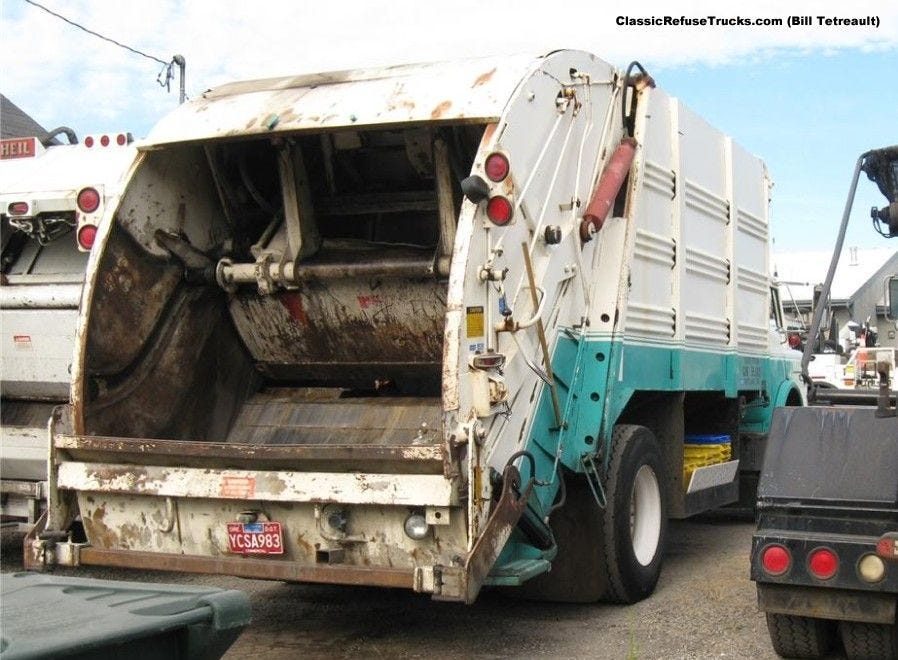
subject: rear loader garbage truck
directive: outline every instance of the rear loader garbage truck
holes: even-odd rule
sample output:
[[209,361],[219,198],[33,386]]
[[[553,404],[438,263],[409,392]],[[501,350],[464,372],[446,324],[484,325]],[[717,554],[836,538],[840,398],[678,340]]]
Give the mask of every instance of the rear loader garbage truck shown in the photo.
[[[783,657],[817,658],[826,656],[840,639],[849,658],[898,659],[898,436],[892,363],[884,359],[878,361],[879,390],[864,403],[865,391],[811,388],[811,405],[800,409],[778,409],[774,415],[758,490],[758,522],[752,545],[751,578],[756,582],[760,609],[765,612],[773,648]],[[858,159],[836,246],[820,300],[827,302],[861,171],[865,173],[887,197],[889,205],[871,210],[875,227],[884,237],[898,237],[898,145],[865,153]],[[813,318],[810,337],[819,333],[823,304]],[[809,384],[808,368],[812,347],[805,348],[802,365],[805,378]],[[898,306],[898,299],[890,299],[891,306]]]
[[94,564],[227,574],[279,580],[402,587],[450,601],[473,602],[483,585],[524,586],[539,598],[633,602],[651,594],[660,572],[666,522],[737,500],[740,469],[754,470],[774,406],[803,404],[796,357],[771,322],[767,210],[769,183],[764,164],[661,90],[637,63],[622,72],[584,52],[560,51],[538,58],[509,58],[404,66],[242,82],[211,90],[159,121],[144,145],[119,203],[101,222],[80,313],[71,405],[57,409],[52,424],[50,512],[25,542],[28,565]]
[[[62,127],[40,141],[36,136],[0,140],[0,337],[0,492],[4,526],[26,527],[35,522],[46,498],[48,454],[47,426],[53,407],[69,400],[72,356],[74,351],[76,322],[90,249],[105,208],[117,199],[118,183],[138,154],[128,133],[88,135],[79,144],[73,130]],[[58,146],[47,139],[58,133],[66,133],[72,143]]]

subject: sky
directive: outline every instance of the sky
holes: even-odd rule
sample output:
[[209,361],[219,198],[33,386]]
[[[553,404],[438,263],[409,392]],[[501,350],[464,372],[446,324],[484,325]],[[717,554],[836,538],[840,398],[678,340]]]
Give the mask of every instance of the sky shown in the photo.
[[[42,5],[90,29],[167,63],[176,53],[185,56],[187,96],[233,80],[402,63],[525,52],[540,54],[561,48],[585,49],[620,67],[639,59],[662,87],[765,161],[773,181],[771,223],[776,251],[832,249],[857,156],[868,149],[898,143],[898,4],[892,0],[790,0],[758,0],[730,4],[714,0],[631,0],[625,4],[575,0],[549,2],[528,0],[506,3],[466,0],[332,0],[328,2],[201,0],[155,0],[148,2],[109,0],[38,0]],[[170,93],[156,83],[162,64],[98,39],[21,0],[0,0],[0,91],[48,129],[65,124],[80,134],[127,130],[139,138],[178,103],[178,77],[172,80]],[[667,17],[746,19],[811,17],[811,26],[619,26],[620,18]],[[889,243],[871,229],[868,209],[886,203],[873,184],[862,178],[845,245],[880,248]],[[877,18],[878,26],[819,25],[818,18]]]

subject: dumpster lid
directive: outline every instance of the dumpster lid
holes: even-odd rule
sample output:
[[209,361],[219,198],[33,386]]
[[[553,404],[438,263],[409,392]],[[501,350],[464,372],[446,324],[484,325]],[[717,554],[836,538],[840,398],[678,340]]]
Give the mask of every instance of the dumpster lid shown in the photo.
[[463,122],[480,123],[498,120],[507,102],[525,74],[538,64],[538,57],[518,55],[312,74],[229,83],[208,91],[170,113],[155,125],[142,148],[149,149],[167,144],[220,138],[268,135],[304,130],[318,130],[440,122]]
[[898,508],[898,418],[876,418],[874,407],[779,407],[774,413],[758,488],[759,500],[769,499],[827,503],[859,502]]
[[[151,638],[161,657],[171,657],[171,645],[160,642],[160,637],[175,635],[185,628],[191,628],[191,634],[181,636],[177,643],[185,658],[219,658],[251,620],[249,598],[244,592],[204,587],[77,578],[31,573],[5,573],[0,576],[0,619],[3,623],[0,651],[4,659],[50,657],[75,653],[111,657],[110,649],[123,652]],[[154,657],[141,646],[141,657]]]

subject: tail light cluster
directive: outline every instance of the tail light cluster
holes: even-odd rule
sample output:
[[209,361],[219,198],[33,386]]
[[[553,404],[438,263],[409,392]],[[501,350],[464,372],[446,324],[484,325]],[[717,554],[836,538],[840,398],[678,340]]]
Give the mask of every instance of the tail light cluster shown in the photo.
[[[782,576],[792,571],[803,570],[812,577],[823,581],[830,580],[839,574],[841,568],[839,556],[835,550],[824,546],[814,548],[807,556],[805,561],[797,565],[789,548],[777,543],[765,545],[760,554],[760,564],[765,573],[773,577]],[[855,565],[855,572],[861,581],[871,584],[881,581],[885,577],[886,567],[881,557],[871,552],[862,555]]]
[[102,211],[102,194],[96,187],[85,187],[78,192],[76,202],[79,213],[78,217],[77,242],[79,250],[88,251],[92,248],[96,238],[98,225]]
[[84,146],[88,148],[103,147],[107,147],[111,145],[124,146],[131,143],[133,140],[131,133],[118,133],[116,134],[103,134],[98,136],[90,135],[86,136],[83,141]]
[[[514,210],[512,202],[506,194],[496,194],[490,196],[486,208],[487,216],[492,223],[498,226],[503,226],[509,223],[513,216]],[[500,184],[507,180],[510,173],[510,165],[507,156],[500,152],[494,152],[486,158],[484,165],[484,171],[489,181],[495,184]],[[507,190],[510,186],[504,186]]]

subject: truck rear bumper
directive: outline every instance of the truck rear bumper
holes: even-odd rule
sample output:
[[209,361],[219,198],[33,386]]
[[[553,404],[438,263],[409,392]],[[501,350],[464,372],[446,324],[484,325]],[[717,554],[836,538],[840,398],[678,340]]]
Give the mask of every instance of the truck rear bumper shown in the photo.
[[232,575],[245,578],[333,584],[360,585],[411,589],[415,587],[415,569],[399,569],[337,565],[310,566],[288,561],[242,558],[216,558],[162,553],[100,549],[92,547],[83,547],[79,553],[79,564],[183,572]]
[[804,616],[816,618],[893,625],[896,619],[896,601],[898,597],[894,594],[809,587],[778,584],[767,584],[757,583],[759,609],[765,612]]

